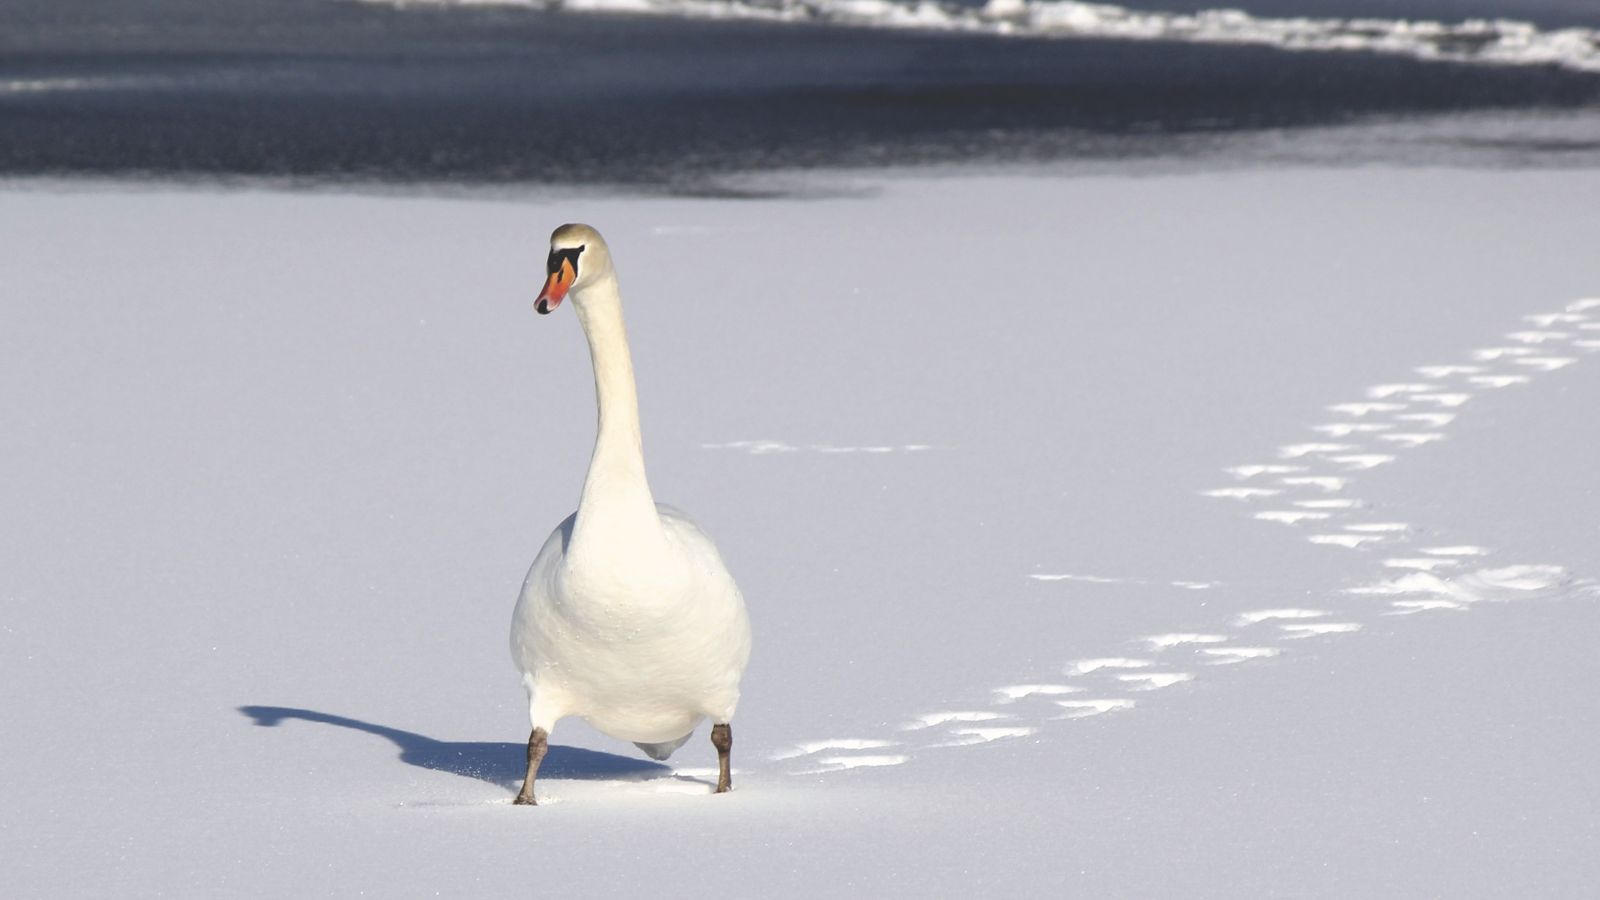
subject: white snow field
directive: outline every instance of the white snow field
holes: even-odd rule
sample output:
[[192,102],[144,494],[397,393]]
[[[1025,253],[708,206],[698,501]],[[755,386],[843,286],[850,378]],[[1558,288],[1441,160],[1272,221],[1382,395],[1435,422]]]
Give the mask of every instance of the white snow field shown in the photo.
[[[1016,173],[837,178],[813,195],[758,201],[567,194],[488,199],[10,185],[0,195],[0,507],[6,514],[0,553],[0,847],[6,896],[726,896],[1315,896],[1584,897],[1600,877],[1600,703],[1600,465],[1600,173],[1370,168],[1111,177]],[[569,719],[554,732],[536,808],[512,807],[529,722],[505,636],[521,577],[543,538],[575,503],[593,436],[592,380],[575,316],[533,314],[549,229],[575,219],[601,227],[616,254],[635,349],[652,486],[715,534],[750,603],[756,646],[734,730],[735,792],[710,795],[715,755],[703,730],[664,766]]]

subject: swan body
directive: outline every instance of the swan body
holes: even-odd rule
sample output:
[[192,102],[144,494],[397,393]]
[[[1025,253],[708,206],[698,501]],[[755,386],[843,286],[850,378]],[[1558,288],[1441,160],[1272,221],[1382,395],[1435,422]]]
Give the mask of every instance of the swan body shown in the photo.
[[657,509],[668,557],[649,569],[631,566],[625,555],[610,560],[574,558],[571,545],[577,513],[562,523],[548,539],[531,568],[512,619],[512,652],[531,697],[530,714],[535,726],[567,715],[579,715],[606,735],[641,744],[672,744],[689,735],[704,717],[723,724],[733,717],[739,698],[739,682],[749,654],[749,629],[741,596],[711,540],[686,515],[662,504]]
[[644,471],[635,385],[617,286],[606,242],[589,226],[567,225],[552,234],[548,281],[536,304],[541,314],[554,309],[569,292],[592,353],[599,415],[596,444],[577,510],[555,529],[534,559],[511,620],[511,652],[530,697],[529,773],[517,802],[534,803],[533,784],[549,733],[560,718],[577,714],[605,734],[636,743],[651,756],[663,760],[685,742],[702,719],[711,718],[720,765],[719,792],[729,789],[730,721],[738,705],[740,681],[750,653],[750,630],[742,596],[711,539],[684,513],[654,502]]

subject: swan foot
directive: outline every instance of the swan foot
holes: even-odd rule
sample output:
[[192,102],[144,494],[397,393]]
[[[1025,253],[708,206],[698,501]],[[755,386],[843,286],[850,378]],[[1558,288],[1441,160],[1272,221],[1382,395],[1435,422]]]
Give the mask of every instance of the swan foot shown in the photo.
[[732,733],[730,723],[715,724],[711,731],[711,741],[718,752],[719,768],[718,784],[714,793],[725,793],[731,791],[731,762]]
[[530,736],[527,752],[528,766],[524,783],[514,801],[514,805],[537,805],[535,794],[535,783],[538,770],[548,748],[548,732],[543,728],[535,726]]

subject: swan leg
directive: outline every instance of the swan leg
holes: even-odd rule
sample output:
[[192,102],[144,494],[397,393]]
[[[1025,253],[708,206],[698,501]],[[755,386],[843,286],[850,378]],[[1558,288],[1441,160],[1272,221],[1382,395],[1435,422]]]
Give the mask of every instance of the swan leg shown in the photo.
[[711,731],[711,741],[718,752],[719,768],[719,774],[715,793],[723,793],[731,791],[731,761],[732,734],[730,723],[715,724]]
[[534,727],[528,743],[527,754],[528,765],[526,776],[520,791],[514,801],[515,805],[537,805],[535,794],[535,782],[538,770],[548,748],[548,732],[543,727]]

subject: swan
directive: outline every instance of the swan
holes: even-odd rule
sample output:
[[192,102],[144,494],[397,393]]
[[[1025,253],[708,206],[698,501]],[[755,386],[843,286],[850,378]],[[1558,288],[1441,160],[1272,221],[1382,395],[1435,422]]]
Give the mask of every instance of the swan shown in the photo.
[[702,719],[712,720],[711,741],[718,754],[717,794],[731,790],[731,727],[750,650],[750,630],[744,602],[713,541],[684,513],[654,501],[645,473],[634,375],[611,252],[599,232],[587,225],[567,224],[552,232],[545,285],[534,303],[538,314],[550,314],[569,295],[590,348],[598,407],[597,437],[577,510],[554,529],[531,565],[514,611],[510,636],[512,654],[528,693],[532,731],[528,742],[526,778],[514,803],[536,806],[535,779],[556,721],[570,714],[582,717],[604,734],[634,743],[653,759],[663,760],[686,742]]

